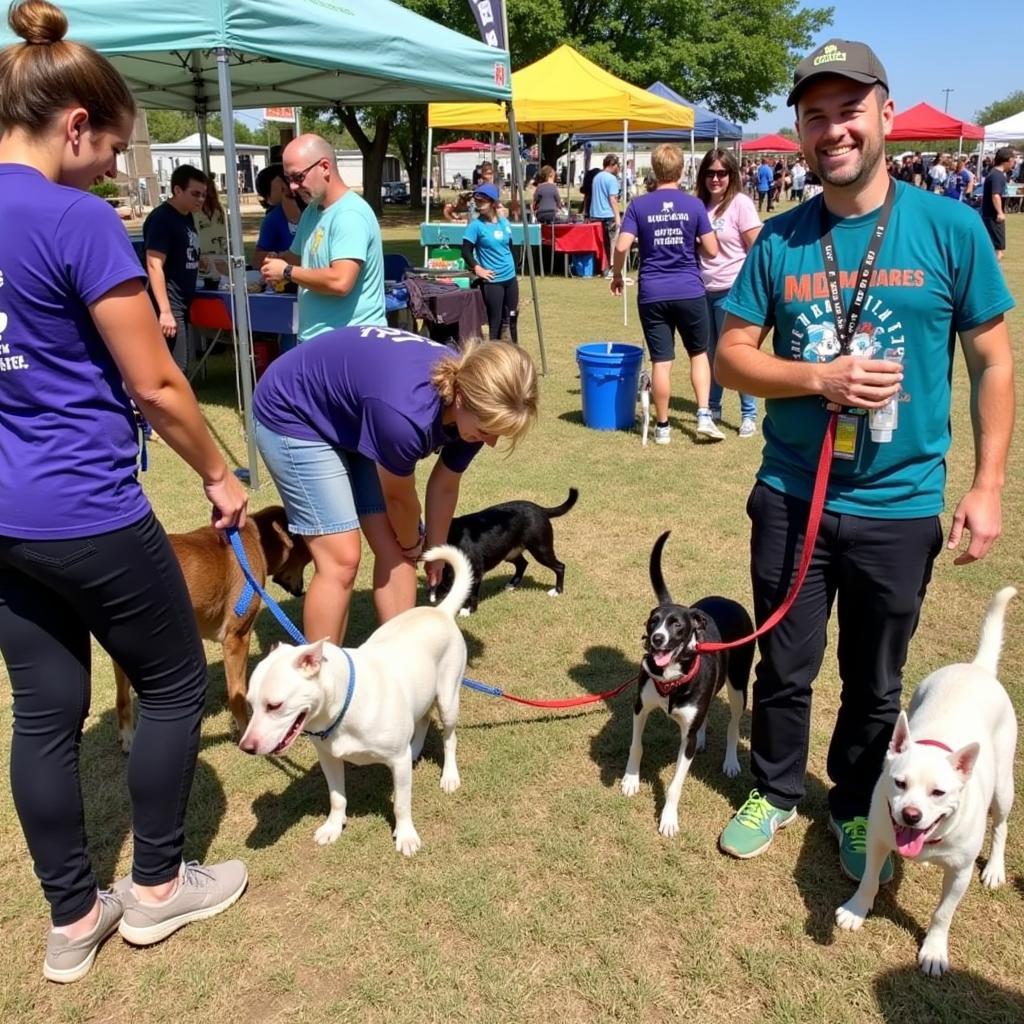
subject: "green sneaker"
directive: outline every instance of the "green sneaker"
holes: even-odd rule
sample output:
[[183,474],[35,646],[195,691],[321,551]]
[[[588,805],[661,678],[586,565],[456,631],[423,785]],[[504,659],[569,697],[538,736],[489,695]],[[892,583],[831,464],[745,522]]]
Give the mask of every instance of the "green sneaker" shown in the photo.
[[723,852],[740,859],[750,859],[764,852],[771,845],[775,832],[796,819],[796,809],[782,810],[773,805],[755,789],[751,791],[747,799],[720,835],[719,846]]
[[[839,856],[841,871],[852,880],[858,882],[863,878],[866,862],[866,841],[868,822],[865,816],[857,816],[848,820],[838,820],[830,816],[830,827],[839,844]],[[879,874],[879,882],[884,885],[892,881],[894,873],[894,867],[892,855],[888,853]]]

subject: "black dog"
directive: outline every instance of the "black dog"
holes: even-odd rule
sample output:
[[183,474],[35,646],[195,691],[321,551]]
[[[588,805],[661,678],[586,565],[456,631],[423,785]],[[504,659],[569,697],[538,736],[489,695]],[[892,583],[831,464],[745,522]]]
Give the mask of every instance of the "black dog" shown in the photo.
[[632,740],[622,785],[623,795],[632,796],[638,793],[643,731],[650,712],[659,707],[677,721],[681,731],[681,742],[674,777],[667,791],[658,831],[668,838],[678,833],[678,808],[682,787],[696,751],[704,749],[706,719],[712,698],[725,683],[731,709],[723,771],[730,778],[741,772],[737,752],[739,720],[746,703],[746,694],[753,657],[753,643],[715,653],[698,653],[695,646],[701,642],[733,641],[754,632],[750,617],[740,604],[720,596],[705,597],[690,607],[674,603],[664,581],[661,566],[662,551],[669,536],[668,530],[657,539],[650,557],[650,579],[659,604],[649,615],[643,643],[646,651],[641,667],[639,688],[634,709]]
[[[570,488],[567,500],[559,507],[547,509],[528,501],[511,501],[452,519],[447,542],[461,549],[471,563],[473,570],[473,586],[467,604],[459,613],[466,616],[477,610],[483,575],[503,561],[511,562],[515,570],[507,588],[514,589],[520,584],[528,563],[522,552],[527,551],[541,564],[553,570],[556,578],[554,588],[548,592],[553,597],[563,592],[565,566],[556,556],[553,544],[553,532],[550,520],[563,515],[573,508],[578,498],[578,489]],[[429,596],[432,603],[447,594],[453,578],[451,568],[445,565],[440,586]]]

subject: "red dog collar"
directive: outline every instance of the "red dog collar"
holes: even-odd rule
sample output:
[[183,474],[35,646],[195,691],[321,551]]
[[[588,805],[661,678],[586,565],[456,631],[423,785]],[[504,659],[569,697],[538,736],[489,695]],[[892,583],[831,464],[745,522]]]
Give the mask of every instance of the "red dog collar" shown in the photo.
[[698,653],[694,659],[691,669],[683,675],[672,680],[666,680],[652,675],[650,677],[657,691],[662,697],[666,697],[679,688],[691,682],[696,676],[700,669],[702,659]]

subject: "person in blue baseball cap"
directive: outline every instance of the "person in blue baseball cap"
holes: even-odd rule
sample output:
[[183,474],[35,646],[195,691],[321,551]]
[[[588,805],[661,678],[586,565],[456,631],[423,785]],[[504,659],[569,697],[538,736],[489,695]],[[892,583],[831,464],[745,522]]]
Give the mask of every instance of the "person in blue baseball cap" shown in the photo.
[[510,224],[500,208],[499,188],[489,182],[476,185],[473,197],[478,216],[468,225],[463,237],[462,254],[466,264],[476,274],[487,311],[490,340],[500,340],[503,321],[508,322],[510,338],[513,343],[518,343],[517,320],[519,293],[515,262],[512,252],[512,233]]

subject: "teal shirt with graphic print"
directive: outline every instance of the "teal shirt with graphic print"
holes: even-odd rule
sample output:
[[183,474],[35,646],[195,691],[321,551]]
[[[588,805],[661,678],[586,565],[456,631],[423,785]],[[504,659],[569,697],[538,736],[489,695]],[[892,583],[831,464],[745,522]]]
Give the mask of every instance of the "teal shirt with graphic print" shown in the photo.
[[314,204],[303,210],[290,251],[301,258],[301,267],[323,270],[338,260],[356,260],[362,264],[354,288],[345,296],[324,294],[300,287],[298,302],[298,337],[302,342],[327,331],[347,326],[386,326],[382,240],[379,225],[371,207],[360,195],[350,190],[325,209]]
[[[942,511],[946,472],[945,458],[951,442],[950,411],[952,367],[957,334],[971,330],[1011,308],[1014,304],[977,212],[964,205],[898,182],[892,214],[870,281],[852,352],[881,359],[887,349],[901,353],[904,371],[897,426],[889,443],[872,442],[866,416],[858,416],[855,459],[833,459],[825,507],[834,512],[874,518],[905,519],[937,515]],[[829,362],[839,351],[821,249],[820,197],[766,222],[725,302],[726,310],[749,323],[774,328],[769,343],[778,358]],[[819,396],[765,400],[764,446],[758,480],[779,491],[809,501],[828,415]],[[843,219],[829,218],[847,311],[852,300],[857,273],[880,213]]]

